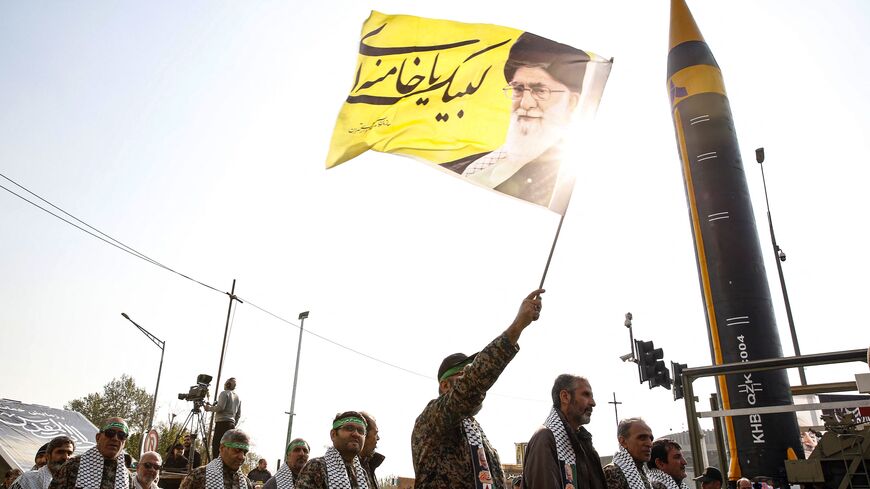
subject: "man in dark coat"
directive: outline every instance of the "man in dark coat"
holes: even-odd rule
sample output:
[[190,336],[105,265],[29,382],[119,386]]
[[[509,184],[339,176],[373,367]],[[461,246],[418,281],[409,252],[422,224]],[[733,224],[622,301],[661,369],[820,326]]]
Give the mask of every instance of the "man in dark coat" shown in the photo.
[[566,374],[556,377],[552,391],[553,406],[545,423],[532,437],[529,441],[524,460],[523,473],[523,484],[526,489],[563,489],[570,484],[579,489],[604,489],[606,484],[599,456],[593,446],[591,434],[582,426],[590,422],[593,409],[596,405],[589,381],[583,377]]

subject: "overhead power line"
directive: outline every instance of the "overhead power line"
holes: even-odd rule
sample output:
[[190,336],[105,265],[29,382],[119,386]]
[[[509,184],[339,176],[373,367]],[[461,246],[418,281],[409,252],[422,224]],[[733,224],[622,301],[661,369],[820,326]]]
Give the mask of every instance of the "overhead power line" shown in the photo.
[[[224,294],[230,294],[164,265],[94,227],[21,185],[0,172],[0,176],[52,208],[69,217],[71,220],[67,219],[55,212],[0,184],[0,188],[79,230],[135,257],[157,266],[214,291]],[[305,332],[334,345],[387,366],[427,379],[432,379],[432,377],[388,362],[349,347],[306,329]],[[245,299],[243,302],[281,321],[298,328],[300,326]],[[81,226],[71,221],[79,222]],[[235,315],[235,307],[233,313],[233,320]]]
[[[1,184],[0,188],[81,231],[135,257],[182,277],[218,293],[229,295],[230,294],[178,271],[155,260],[96,228],[28,189],[0,172],[1,177],[57,211],[70,218],[66,218]],[[307,329],[303,331],[336,346],[381,364],[431,381],[434,377],[417,372],[386,361],[347,346]],[[245,299],[243,302],[258,310],[298,329],[300,326],[276,314]],[[496,396],[526,401],[539,402],[540,400],[520,397],[504,394],[492,393]],[[235,309],[234,307],[232,318],[234,323]]]
[[60,212],[93,231],[93,232],[80,226],[2,185],[0,187],[23,200],[68,224],[98,239],[127,253],[180,276],[212,290],[223,294],[224,292],[216,288],[173,269],[149,257],[94,227],[57,206],[1,173],[1,177]]

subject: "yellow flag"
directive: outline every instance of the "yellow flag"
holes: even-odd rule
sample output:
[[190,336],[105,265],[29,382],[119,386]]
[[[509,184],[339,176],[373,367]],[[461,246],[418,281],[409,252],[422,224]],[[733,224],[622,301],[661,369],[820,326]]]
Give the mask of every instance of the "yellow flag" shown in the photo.
[[356,69],[350,90],[335,125],[326,165],[330,169],[370,149],[412,156],[452,171],[470,181],[563,213],[574,179],[561,170],[562,143],[576,112],[587,116],[595,111],[612,63],[594,54],[515,29],[487,24],[471,24],[373,12],[363,26]]

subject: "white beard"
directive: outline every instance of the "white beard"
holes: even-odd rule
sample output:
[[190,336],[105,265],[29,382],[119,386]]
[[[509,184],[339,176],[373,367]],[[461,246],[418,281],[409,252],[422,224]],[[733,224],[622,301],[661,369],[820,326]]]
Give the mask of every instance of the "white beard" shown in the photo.
[[545,113],[536,107],[530,110],[518,108],[512,112],[505,143],[499,148],[475,161],[462,172],[464,177],[493,189],[509,178],[525,165],[557,147],[570,124],[571,112],[566,103],[551,107]]

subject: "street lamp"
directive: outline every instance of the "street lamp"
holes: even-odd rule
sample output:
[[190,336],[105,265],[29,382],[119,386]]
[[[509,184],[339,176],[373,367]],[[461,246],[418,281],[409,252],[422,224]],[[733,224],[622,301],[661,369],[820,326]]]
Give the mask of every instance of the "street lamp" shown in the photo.
[[291,405],[289,415],[287,434],[284,448],[288,445],[291,439],[293,419],[295,415],[295,399],[301,348],[302,335],[304,326],[304,321],[309,315],[309,311],[306,311],[299,314],[298,318],[301,322],[299,329],[299,336],[294,377],[291,400]]
[[149,429],[153,428],[153,421],[156,405],[156,401],[159,389],[159,385],[162,372],[162,366],[165,349],[165,341],[161,340],[131,319],[127,314],[122,312],[121,315],[135,326],[153,342],[157,346],[161,349],[161,356],[156,385],[148,422]]
[[[756,148],[756,160],[760,165],[764,189],[766,206],[772,245],[775,255],[775,261],[777,268],[784,300],[785,307],[794,350],[796,357],[801,355],[788,295],[781,263],[786,260],[786,255],[776,242],[770,209],[763,165],[765,159],[764,148]],[[800,366],[798,369],[801,385],[807,385],[807,381],[804,367]]]

